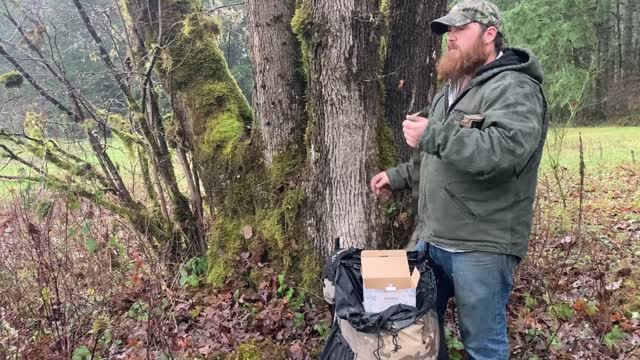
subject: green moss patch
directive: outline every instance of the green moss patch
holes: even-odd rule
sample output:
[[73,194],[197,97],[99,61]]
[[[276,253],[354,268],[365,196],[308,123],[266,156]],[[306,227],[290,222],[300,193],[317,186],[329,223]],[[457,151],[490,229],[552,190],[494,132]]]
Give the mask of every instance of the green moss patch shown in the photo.
[[22,74],[17,71],[11,71],[0,75],[0,84],[4,85],[6,89],[7,88],[16,88],[20,87],[23,83],[24,79],[22,75]]

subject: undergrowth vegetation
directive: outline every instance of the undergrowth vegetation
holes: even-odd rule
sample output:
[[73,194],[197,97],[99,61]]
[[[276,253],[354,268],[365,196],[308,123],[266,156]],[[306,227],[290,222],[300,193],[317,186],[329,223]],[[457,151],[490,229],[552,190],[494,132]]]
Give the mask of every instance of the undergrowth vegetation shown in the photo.
[[[301,359],[316,358],[330,329],[330,317],[318,288],[294,282],[295,274],[277,273],[258,238],[253,238],[251,227],[242,227],[242,233],[228,235],[250,238],[255,246],[232,256],[228,279],[214,288],[206,282],[211,265],[204,256],[185,260],[177,270],[164,268],[163,254],[154,251],[143,237],[110,212],[89,202],[31,185],[8,189],[0,208],[0,354],[5,358],[140,359]],[[578,358],[583,359],[626,358],[636,352],[640,336],[640,274],[637,263],[640,256],[640,167],[629,158],[601,163],[592,136],[579,151],[582,135],[564,139],[568,152],[555,170],[546,165],[541,169],[529,255],[518,267],[509,306],[509,332],[513,359]],[[464,346],[457,334],[454,317],[449,314],[447,339],[452,360],[463,358]],[[612,153],[611,146],[603,148],[603,154]],[[622,145],[630,142],[601,139]],[[573,151],[579,162],[574,164]]]
[[[0,282],[0,352],[2,358],[140,359],[145,358],[161,359],[208,358],[250,359],[253,354],[271,354],[273,359],[300,358],[317,353],[321,341],[328,333],[325,309],[312,289],[302,289],[264,264],[260,253],[241,253],[234,261],[233,278],[216,289],[206,284],[207,263],[205,257],[196,257],[183,262],[176,272],[164,267],[163,254],[154,253],[126,224],[107,211],[85,201],[31,187],[14,193],[10,200],[4,202],[0,211]],[[260,272],[259,280],[251,277],[256,271]]]

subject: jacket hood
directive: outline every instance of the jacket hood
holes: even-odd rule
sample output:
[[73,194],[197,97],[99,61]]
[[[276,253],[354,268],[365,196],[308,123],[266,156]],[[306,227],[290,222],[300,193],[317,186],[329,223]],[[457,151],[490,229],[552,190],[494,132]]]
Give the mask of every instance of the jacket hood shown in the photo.
[[540,63],[536,57],[527,49],[513,48],[508,48],[503,51],[503,56],[477,70],[472,82],[477,83],[483,82],[500,73],[506,71],[515,71],[523,73],[532,78],[542,85],[543,81],[543,71]]

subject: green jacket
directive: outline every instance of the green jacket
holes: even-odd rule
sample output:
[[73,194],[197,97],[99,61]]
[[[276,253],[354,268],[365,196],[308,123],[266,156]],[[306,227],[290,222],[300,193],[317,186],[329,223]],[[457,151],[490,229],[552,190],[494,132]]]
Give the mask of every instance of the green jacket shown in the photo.
[[531,227],[538,170],[548,127],[547,106],[541,85],[543,78],[541,66],[535,57],[527,50],[513,48],[505,50],[503,56],[479,70],[464,91],[460,93],[454,102],[448,105],[447,86],[434,97],[429,115],[429,122],[418,148],[419,161],[411,161],[387,170],[391,189],[395,191],[410,188],[416,193],[418,206],[416,234],[419,239],[441,246],[463,250],[473,250],[509,254],[523,258],[526,254]]

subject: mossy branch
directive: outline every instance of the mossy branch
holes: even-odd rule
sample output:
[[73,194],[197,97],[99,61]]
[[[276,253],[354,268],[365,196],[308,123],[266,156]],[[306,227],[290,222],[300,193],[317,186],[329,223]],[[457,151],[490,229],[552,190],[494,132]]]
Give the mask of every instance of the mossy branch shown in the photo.
[[[57,167],[68,172],[70,175],[77,176],[89,181],[97,181],[106,191],[115,192],[105,177],[101,174],[97,172],[93,166],[82,159],[64,150],[53,140],[43,140],[31,138],[27,136],[14,134],[9,134],[0,130],[0,138],[14,144],[19,147],[23,148],[30,153],[47,161],[53,164]],[[5,152],[12,154],[11,158],[37,170],[39,169],[32,165],[27,164],[7,147],[3,145]]]
[[[109,186],[115,189],[120,197],[127,202],[133,202],[132,198],[124,184],[121,177],[114,164],[108,156],[104,148],[100,143],[100,141],[92,131],[87,130],[87,134],[92,148],[105,173],[108,174],[108,181],[112,184]],[[20,65],[14,57],[8,54],[2,45],[0,45],[0,55],[7,59],[24,78],[46,99],[75,122],[80,123],[84,122],[80,113],[75,113],[50,94],[36,82],[34,78]],[[78,99],[72,96],[76,108],[80,111]]]
[[7,88],[15,88],[20,87],[23,83],[24,79],[20,72],[16,71],[11,71],[0,75],[0,84],[2,84]]
[[[65,85],[69,85],[69,82],[56,71],[49,63],[45,58],[41,50],[34,44],[32,40],[24,31],[22,27],[18,22],[13,16],[10,11],[10,10],[5,1],[2,1],[5,9],[5,16],[11,23],[21,35],[23,40],[27,45],[31,51],[38,55],[38,57],[42,60],[41,62],[50,73],[59,81],[65,84]],[[38,25],[46,32],[46,28],[41,23],[33,21]]]
[[[88,109],[86,102],[80,100],[80,96],[75,89],[67,79],[56,72],[45,60],[43,55],[29,39],[27,39],[30,48],[37,53],[43,61],[45,65],[55,78],[65,84],[68,89],[70,98],[77,112],[70,111],[72,110],[53,96],[35,81],[35,80],[18,62],[13,56],[9,55],[5,49],[0,45],[0,54],[8,60],[14,67],[42,96],[77,123],[84,123],[80,102]],[[99,139],[90,130],[86,130],[93,150],[96,155],[103,170],[108,176],[108,180],[118,193],[125,201],[129,202],[133,201],[118,172],[113,163],[100,143]],[[97,122],[98,120],[91,111],[89,111]]]
[[[170,238],[171,236],[159,221],[154,219],[154,216],[146,212],[141,204],[137,204],[133,207],[128,207],[121,206],[107,199],[99,192],[93,192],[75,183],[62,180],[50,175],[40,177],[26,176],[10,176],[0,175],[0,179],[12,181],[21,181],[37,184],[42,184],[53,190],[63,192],[66,194],[80,197],[88,200],[128,220],[131,224],[139,233],[149,235],[151,239],[160,240]],[[150,245],[157,251],[159,244],[155,241],[149,241]]]
[[41,168],[30,162],[25,160],[19,156],[6,146],[1,144],[0,145],[0,149],[4,150],[6,153],[5,157],[11,160],[17,161],[36,171],[39,175],[45,175],[44,170],[43,172]]
[[35,80],[17,61],[14,57],[8,54],[4,47],[0,44],[0,54],[11,63],[14,67],[32,86],[35,89],[46,99],[55,106],[61,111],[70,117],[76,119],[76,115],[66,106],[59,101],[48,93],[45,89],[40,86]]

